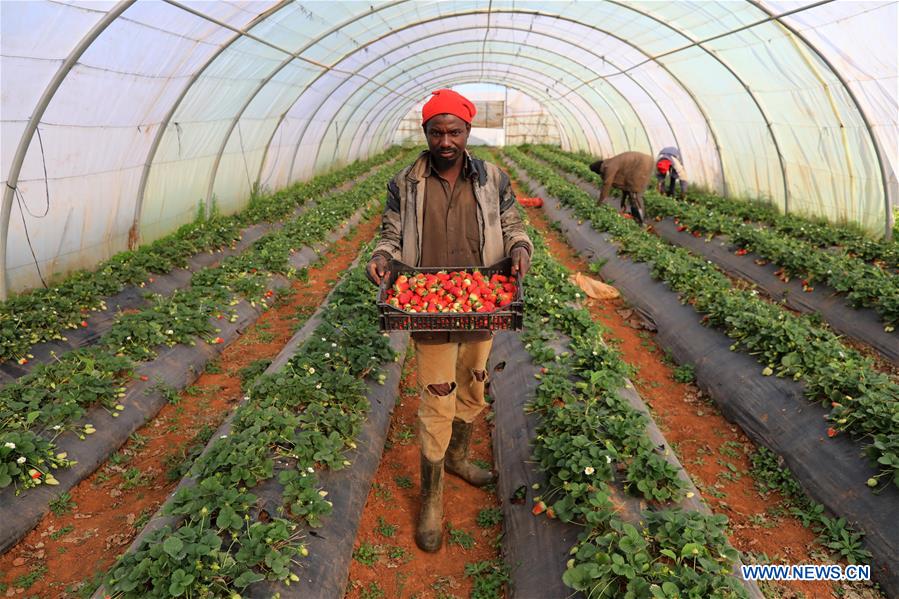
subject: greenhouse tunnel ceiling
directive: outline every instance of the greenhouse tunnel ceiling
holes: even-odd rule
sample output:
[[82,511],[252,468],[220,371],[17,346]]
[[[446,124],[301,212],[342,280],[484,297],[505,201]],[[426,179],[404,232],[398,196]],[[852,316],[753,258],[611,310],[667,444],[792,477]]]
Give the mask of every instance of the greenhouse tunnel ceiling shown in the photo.
[[655,155],[662,147],[676,145],[689,163],[692,183],[725,195],[770,201],[782,210],[862,226],[874,239],[890,235],[897,196],[897,113],[897,2],[819,2],[666,2],[460,2],[327,2],[37,1],[2,3],[2,165],[5,183],[0,218],[0,297],[33,288],[73,270],[91,267],[118,252],[160,238],[195,218],[200,209],[234,213],[248,204],[253,188],[277,189],[375,153],[403,139],[421,143],[409,118],[434,89],[488,83],[538,106],[550,141],[604,158],[630,149]]

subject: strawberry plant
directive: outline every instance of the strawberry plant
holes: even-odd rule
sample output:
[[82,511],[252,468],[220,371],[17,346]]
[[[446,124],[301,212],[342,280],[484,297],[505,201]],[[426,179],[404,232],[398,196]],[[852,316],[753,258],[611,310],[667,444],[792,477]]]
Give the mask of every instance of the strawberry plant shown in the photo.
[[89,348],[68,353],[55,363],[40,365],[27,375],[0,389],[0,431],[30,429],[55,437],[73,421],[83,416],[88,407],[100,405],[114,412],[124,391],[124,385],[132,374],[132,365],[128,360],[110,355],[96,348]]
[[58,483],[50,470],[72,466],[75,462],[67,459],[66,453],[55,453],[52,442],[28,430],[0,431],[0,489],[14,483],[17,495],[23,490],[42,484],[54,485]]

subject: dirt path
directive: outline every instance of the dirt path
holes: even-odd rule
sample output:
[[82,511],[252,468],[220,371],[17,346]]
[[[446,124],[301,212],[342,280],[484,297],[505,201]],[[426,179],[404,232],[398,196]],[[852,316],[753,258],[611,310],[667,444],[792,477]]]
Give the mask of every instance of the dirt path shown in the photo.
[[[464,574],[466,564],[498,557],[497,541],[501,532],[500,524],[486,527],[477,526],[479,510],[500,506],[494,492],[473,487],[456,477],[446,473],[444,499],[445,536],[443,549],[432,555],[416,547],[413,537],[419,502],[419,453],[416,430],[418,399],[415,374],[416,366],[413,352],[407,361],[399,399],[392,418],[385,450],[366,503],[357,537],[346,596],[355,599],[466,598],[470,596],[473,581]],[[488,420],[491,411],[489,407],[477,418],[472,444],[472,457],[492,464],[491,429]]]
[[186,470],[185,457],[199,451],[228,413],[242,397],[241,369],[262,365],[259,361],[274,358],[294,333],[299,324],[312,314],[356,256],[362,244],[371,239],[381,222],[379,217],[359,225],[352,234],[331,246],[317,266],[309,269],[307,281],[293,281],[291,294],[285,294],[266,312],[201,375],[195,383],[173,397],[154,419],[145,425],[105,464],[71,491],[69,501],[55,504],[55,513],[49,514],[19,543],[0,558],[0,590],[8,596],[61,598],[89,596],[105,572],[128,546],[149,518],[165,500]]

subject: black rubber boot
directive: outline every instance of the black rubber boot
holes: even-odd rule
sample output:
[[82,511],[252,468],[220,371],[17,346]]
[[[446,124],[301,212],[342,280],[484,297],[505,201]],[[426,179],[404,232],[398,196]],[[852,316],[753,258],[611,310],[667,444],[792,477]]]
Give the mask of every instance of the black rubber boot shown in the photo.
[[460,477],[469,483],[477,487],[482,487],[495,481],[495,477],[492,472],[478,467],[468,460],[469,444],[474,425],[460,420],[454,420],[452,426],[452,435],[445,459],[446,470]]
[[438,551],[442,544],[443,497],[444,459],[437,462],[431,462],[422,453],[421,458],[421,505],[415,535],[416,544],[424,551],[433,553]]

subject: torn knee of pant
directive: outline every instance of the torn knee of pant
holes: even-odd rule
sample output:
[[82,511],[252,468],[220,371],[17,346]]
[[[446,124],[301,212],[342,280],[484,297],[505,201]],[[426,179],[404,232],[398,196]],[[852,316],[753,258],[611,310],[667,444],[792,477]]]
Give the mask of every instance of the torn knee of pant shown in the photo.
[[486,382],[487,374],[486,370],[480,370],[472,369],[471,371],[473,376],[476,381],[481,382]]
[[431,384],[426,387],[429,393],[436,396],[446,396],[451,394],[456,388],[456,384],[454,383],[447,383]]

